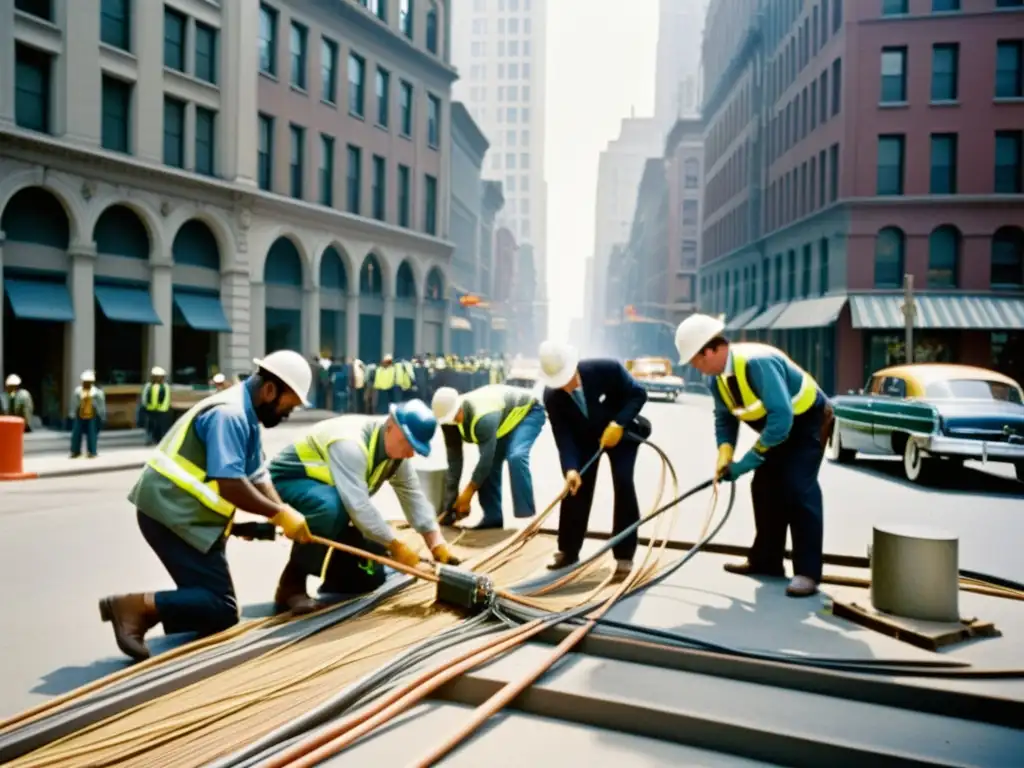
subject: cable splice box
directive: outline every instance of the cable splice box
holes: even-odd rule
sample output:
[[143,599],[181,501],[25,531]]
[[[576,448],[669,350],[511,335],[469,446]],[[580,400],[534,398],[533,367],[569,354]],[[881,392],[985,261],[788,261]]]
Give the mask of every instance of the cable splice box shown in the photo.
[[436,597],[437,601],[466,611],[472,614],[477,614],[490,608],[495,598],[495,587],[489,576],[446,565],[440,565],[438,569],[438,579]]

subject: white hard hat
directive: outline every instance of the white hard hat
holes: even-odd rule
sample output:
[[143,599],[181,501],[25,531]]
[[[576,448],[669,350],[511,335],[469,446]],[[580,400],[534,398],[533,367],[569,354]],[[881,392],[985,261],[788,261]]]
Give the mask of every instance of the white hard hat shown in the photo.
[[223,373],[218,373],[214,375],[212,380],[214,384],[219,384],[223,383],[226,379]]
[[19,387],[22,383],[22,381],[18,375],[14,374],[10,374],[6,379],[5,386],[10,387]]
[[254,358],[253,362],[257,367],[274,375],[298,396],[304,406],[309,407],[310,403],[307,398],[312,382],[312,370],[310,365],[303,356],[296,352],[289,350],[280,350],[271,353],[263,358]]
[[458,391],[450,387],[441,387],[433,395],[431,406],[435,417],[439,423],[446,424],[453,423],[460,406],[460,397]]
[[96,379],[94,370],[86,370],[81,374],[80,381],[88,383],[95,383]]
[[158,377],[164,377],[167,375],[165,370],[162,367],[156,366],[151,369],[151,376]]
[[382,359],[381,362],[386,362],[393,361],[393,355],[389,353],[390,354],[385,354]]
[[438,370],[443,370],[447,368],[446,361],[442,358],[437,358],[435,364],[435,368]]
[[576,372],[579,356],[578,352],[573,346],[550,341],[546,341],[541,344],[539,351],[539,360],[540,366],[539,379],[546,386],[553,389],[558,389],[567,385],[572,379]]
[[680,359],[680,364],[688,364],[693,357],[710,341],[721,334],[725,327],[724,321],[717,317],[697,313],[689,316],[680,323],[677,329],[675,337],[675,343]]

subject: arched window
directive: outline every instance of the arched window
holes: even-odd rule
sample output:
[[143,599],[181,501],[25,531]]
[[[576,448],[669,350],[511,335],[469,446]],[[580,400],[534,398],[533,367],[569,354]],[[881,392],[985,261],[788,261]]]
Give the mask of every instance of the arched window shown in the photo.
[[992,289],[1013,290],[1020,290],[1024,285],[1024,230],[1018,227],[1007,226],[999,229],[993,236],[991,250],[991,264],[990,281]]
[[902,230],[896,227],[886,227],[879,231],[876,237],[874,280],[875,288],[889,289],[901,287],[903,281],[905,253],[905,236]]
[[431,2],[426,17],[426,45],[428,50],[432,53],[437,54],[438,50],[438,9],[435,2]]
[[400,299],[414,299],[416,296],[416,289],[415,278],[412,269],[407,261],[403,261],[398,270],[396,278],[396,297]]
[[936,228],[929,237],[929,258],[927,278],[927,289],[945,289],[956,288],[958,283],[958,268],[960,259],[961,237],[959,230],[950,224]]
[[360,271],[360,285],[359,292],[361,296],[383,296],[383,283],[380,263],[376,256],[371,253],[366,256]]

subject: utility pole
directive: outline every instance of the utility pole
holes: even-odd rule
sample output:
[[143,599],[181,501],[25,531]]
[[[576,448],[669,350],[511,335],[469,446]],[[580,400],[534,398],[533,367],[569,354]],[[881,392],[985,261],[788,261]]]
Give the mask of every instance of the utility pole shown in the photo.
[[909,364],[914,362],[914,320],[916,312],[916,308],[913,290],[913,275],[908,273],[904,275],[904,298],[901,309],[905,319],[905,362]]

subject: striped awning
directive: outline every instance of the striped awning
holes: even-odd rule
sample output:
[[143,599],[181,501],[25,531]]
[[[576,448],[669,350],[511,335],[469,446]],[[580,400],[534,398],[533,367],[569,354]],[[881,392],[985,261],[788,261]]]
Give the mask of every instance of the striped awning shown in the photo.
[[790,303],[786,302],[772,305],[766,309],[745,326],[743,330],[762,330],[769,329],[775,321],[786,309]]
[[835,323],[848,300],[846,295],[833,295],[795,301],[790,303],[774,322],[771,326],[771,330],[791,330],[827,327]]
[[[918,294],[914,296],[916,308],[913,327],[921,329],[997,330],[1024,330],[1024,298],[1013,297],[943,294]],[[896,329],[905,327],[905,319],[902,310],[903,294],[871,294],[851,296],[852,327],[859,329]]]
[[741,330],[760,313],[760,306],[753,306],[741,312],[726,323],[725,330],[730,331]]

